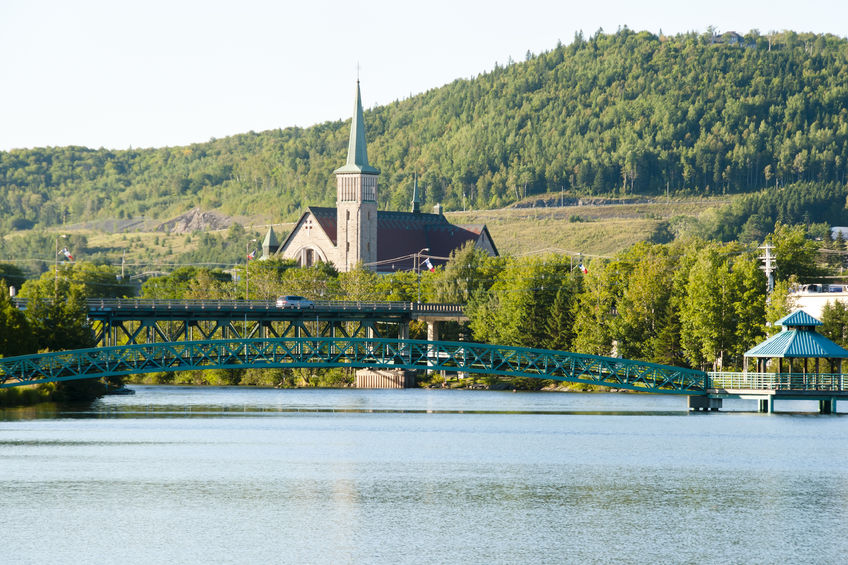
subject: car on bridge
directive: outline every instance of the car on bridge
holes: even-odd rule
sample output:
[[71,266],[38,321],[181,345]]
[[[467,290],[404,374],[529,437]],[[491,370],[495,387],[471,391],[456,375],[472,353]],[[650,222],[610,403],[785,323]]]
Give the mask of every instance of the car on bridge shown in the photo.
[[277,298],[276,303],[276,307],[284,309],[313,309],[315,306],[314,302],[304,297],[295,295],[285,295]]

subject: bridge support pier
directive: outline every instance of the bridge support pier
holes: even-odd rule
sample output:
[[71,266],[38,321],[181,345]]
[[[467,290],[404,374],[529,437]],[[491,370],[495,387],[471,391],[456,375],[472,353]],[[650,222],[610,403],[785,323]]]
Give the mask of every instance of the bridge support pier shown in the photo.
[[770,414],[774,412],[774,396],[768,396],[770,397],[758,399],[758,413],[768,413]]
[[836,402],[837,402],[835,398],[825,399],[819,400],[819,410],[820,414],[833,414],[837,412],[836,406]]
[[427,341],[439,341],[439,321],[427,321]]
[[695,411],[718,411],[722,405],[722,398],[715,398],[707,396],[689,396],[689,409]]

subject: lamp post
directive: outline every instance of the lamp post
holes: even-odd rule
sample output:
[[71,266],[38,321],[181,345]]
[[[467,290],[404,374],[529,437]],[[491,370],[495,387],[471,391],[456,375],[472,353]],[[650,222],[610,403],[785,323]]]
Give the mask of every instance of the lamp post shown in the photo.
[[420,269],[421,263],[421,254],[424,252],[430,253],[430,247],[426,247],[416,252],[415,257],[415,267],[417,275],[417,303],[420,304],[421,302],[421,273]]
[[59,240],[62,238],[67,238],[66,234],[56,235],[55,245],[54,266],[54,303],[58,298],[58,270]]
[[250,241],[246,243],[246,288],[245,301],[249,300],[249,262],[251,258],[250,255],[250,248],[251,244],[257,242],[256,238],[250,240]]

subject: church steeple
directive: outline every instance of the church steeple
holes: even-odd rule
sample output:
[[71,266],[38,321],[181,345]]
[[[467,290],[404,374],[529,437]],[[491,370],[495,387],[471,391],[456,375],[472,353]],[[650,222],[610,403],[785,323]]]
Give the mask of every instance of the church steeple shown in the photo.
[[263,253],[261,259],[267,259],[279,249],[279,243],[272,226],[270,226],[263,241],[262,246]]
[[368,164],[367,150],[363,112],[360,91],[358,79],[356,84],[355,105],[354,112],[351,126],[346,164],[338,169],[334,173],[355,173],[380,174],[380,170]]
[[418,192],[417,174],[414,174],[414,180],[412,201],[411,212],[415,214],[420,213],[420,202]]
[[380,170],[368,164],[365,129],[359,84],[357,79],[354,114],[351,125],[350,138],[346,163],[335,171],[337,183],[336,258],[335,263],[339,272],[346,272],[355,268],[360,263],[371,269],[375,268],[377,257],[377,179]]

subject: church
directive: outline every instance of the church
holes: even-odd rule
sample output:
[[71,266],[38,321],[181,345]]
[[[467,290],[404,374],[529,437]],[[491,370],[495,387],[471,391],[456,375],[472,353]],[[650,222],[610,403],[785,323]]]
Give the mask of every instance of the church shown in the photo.
[[442,214],[440,205],[436,205],[433,213],[420,212],[417,183],[414,185],[411,212],[378,211],[378,182],[380,170],[368,164],[365,128],[358,80],[346,163],[334,171],[337,184],[336,208],[310,206],[302,215],[285,241],[279,246],[272,228],[263,240],[263,257],[273,256],[294,259],[302,266],[309,266],[318,262],[331,262],[339,272],[351,271],[360,263],[366,268],[379,272],[388,272],[442,265],[446,263],[451,252],[470,242],[493,257],[498,255],[497,249],[485,225],[453,225]]

